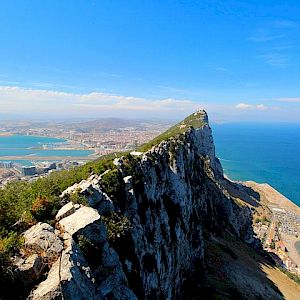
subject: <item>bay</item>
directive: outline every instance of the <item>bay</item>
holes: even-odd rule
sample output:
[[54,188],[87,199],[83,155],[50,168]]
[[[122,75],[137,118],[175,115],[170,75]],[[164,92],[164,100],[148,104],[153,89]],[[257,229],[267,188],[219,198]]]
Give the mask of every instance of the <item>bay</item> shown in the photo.
[[232,123],[230,124],[214,125],[212,126],[217,155],[220,159],[224,169],[224,173],[234,180],[252,180],[261,183],[268,183],[300,207],[300,124],[260,124]]
[[[26,165],[30,164],[30,156],[39,156],[44,157],[50,160],[52,156],[71,157],[86,157],[94,152],[93,151],[87,150],[71,150],[51,149],[53,146],[67,142],[66,140],[57,138],[34,136],[13,135],[9,136],[0,136],[0,161],[2,156],[28,156],[28,160],[18,160],[10,159],[13,161]],[[43,145],[48,146],[48,149],[43,149]]]

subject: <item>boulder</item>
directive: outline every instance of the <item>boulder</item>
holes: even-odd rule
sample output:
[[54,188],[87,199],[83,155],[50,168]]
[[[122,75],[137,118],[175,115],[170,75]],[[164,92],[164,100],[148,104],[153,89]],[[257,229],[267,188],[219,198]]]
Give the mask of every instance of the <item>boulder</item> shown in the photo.
[[73,202],[69,202],[60,209],[55,217],[56,221],[59,221],[64,218],[72,214],[78,209],[82,206],[78,204],[74,204]]
[[90,269],[84,258],[82,253],[77,244],[71,239],[68,244],[66,249],[62,253],[61,258],[55,262],[50,270],[46,280],[40,283],[35,290],[32,291],[27,300],[40,300],[73,299],[71,300],[95,299],[95,287],[94,287]]
[[90,207],[87,207],[83,206],[77,210],[71,215],[59,221],[58,225],[61,230],[68,233],[68,234],[72,235],[79,231],[80,230],[100,219],[100,216],[98,212],[94,209]]
[[25,240],[24,247],[28,250],[34,253],[47,257],[48,261],[55,259],[63,249],[63,244],[59,237],[55,233],[54,228],[48,224],[39,222],[39,223],[33,226],[29,229],[23,234]]
[[90,176],[87,180],[83,180],[79,183],[77,183],[63,191],[59,197],[64,198],[65,195],[74,193],[78,193],[82,195],[87,199],[89,206],[95,208],[102,214],[103,214],[113,211],[113,204],[111,200],[106,193],[102,192],[99,182],[104,174],[99,176],[95,175]]
[[43,264],[42,257],[36,254],[31,255],[25,259],[21,259],[16,262],[17,269],[16,270],[20,275],[20,277],[23,283],[27,286],[35,282],[42,274],[45,268],[45,265]]
[[57,260],[53,265],[49,272],[46,280],[40,283],[36,289],[32,291],[28,298],[26,299],[31,300],[50,300],[63,299],[61,287],[60,282],[60,260]]

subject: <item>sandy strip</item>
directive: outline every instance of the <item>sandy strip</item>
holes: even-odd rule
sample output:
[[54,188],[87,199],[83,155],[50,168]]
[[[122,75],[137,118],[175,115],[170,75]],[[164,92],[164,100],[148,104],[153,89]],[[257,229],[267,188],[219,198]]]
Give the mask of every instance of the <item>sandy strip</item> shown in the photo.
[[300,266],[300,256],[295,246],[296,241],[300,241],[300,239],[286,234],[281,233],[281,237],[285,244],[286,248],[287,248],[289,257],[295,262],[297,266]]
[[278,191],[268,184],[261,184],[251,181],[247,181],[242,183],[245,184],[243,185],[250,187],[255,191],[259,193],[262,199],[261,200],[270,207],[275,207],[285,209],[291,211],[295,214],[299,215],[300,217],[300,207],[295,204],[287,198],[280,193]]
[[12,136],[12,134],[7,132],[0,132],[0,137]]

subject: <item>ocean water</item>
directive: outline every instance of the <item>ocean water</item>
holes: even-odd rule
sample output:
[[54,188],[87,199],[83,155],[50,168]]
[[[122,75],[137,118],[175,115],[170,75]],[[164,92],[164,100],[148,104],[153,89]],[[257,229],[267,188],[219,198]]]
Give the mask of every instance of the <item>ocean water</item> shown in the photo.
[[51,145],[57,143],[62,143],[66,141],[63,139],[52,138],[46,137],[30,136],[16,135],[10,136],[0,136],[0,162],[2,156],[28,156],[28,160],[18,161],[12,159],[12,161],[15,161],[25,165],[29,163],[30,165],[30,156],[42,156],[46,158],[53,156],[79,156],[85,157],[93,153],[93,151],[87,150],[69,150],[37,149],[35,148],[40,148],[44,145],[47,144]]
[[[225,173],[234,180],[252,180],[262,183],[268,183],[279,191],[299,206],[300,206],[300,124],[257,124],[231,123],[233,124],[212,125],[214,139],[217,155],[220,159]],[[45,137],[15,135],[13,136],[0,136],[0,161],[2,156],[25,156],[29,155],[28,160],[16,161],[24,165],[31,165],[30,155],[50,157],[53,156],[79,156],[86,157],[94,152],[87,150],[44,150],[30,149],[40,147],[44,144],[61,143],[66,140]]]
[[233,124],[213,125],[212,126],[217,155],[221,160],[224,171],[224,173],[234,180],[252,180],[261,183],[268,183],[300,207],[300,124],[249,124],[231,123]]

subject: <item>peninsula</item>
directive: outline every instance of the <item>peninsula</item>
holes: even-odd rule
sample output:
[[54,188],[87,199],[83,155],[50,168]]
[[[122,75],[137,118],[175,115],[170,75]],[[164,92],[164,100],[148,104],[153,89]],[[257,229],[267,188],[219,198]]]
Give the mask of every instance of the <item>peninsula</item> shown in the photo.
[[[142,146],[136,151],[105,156],[68,171],[55,172],[34,182],[14,182],[0,190],[2,204],[10,204],[10,208],[0,215],[0,221],[3,228],[2,242],[3,264],[1,282],[7,299],[21,295],[36,300],[51,299],[199,299],[199,295],[205,299],[280,299],[297,300],[300,293],[300,285],[291,279],[292,275],[276,263],[278,256],[263,249],[262,241],[255,230],[255,225],[272,220],[273,213],[267,205],[268,197],[264,188],[254,183],[242,183],[230,181],[224,177],[221,165],[215,154],[213,139],[206,112],[198,111],[174,126],[154,140]],[[274,232],[276,228],[272,225],[266,229]],[[14,202],[10,202],[12,190],[14,194]]]

